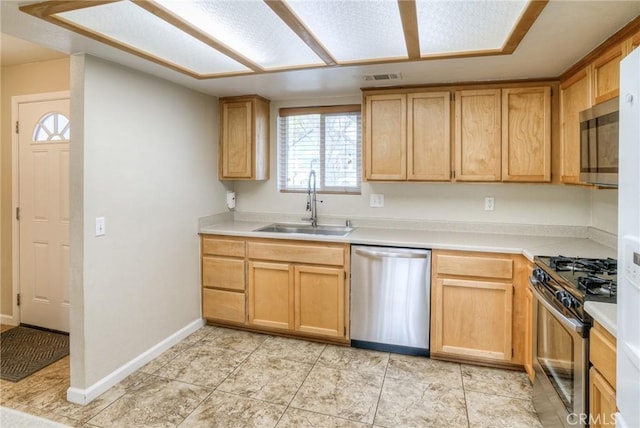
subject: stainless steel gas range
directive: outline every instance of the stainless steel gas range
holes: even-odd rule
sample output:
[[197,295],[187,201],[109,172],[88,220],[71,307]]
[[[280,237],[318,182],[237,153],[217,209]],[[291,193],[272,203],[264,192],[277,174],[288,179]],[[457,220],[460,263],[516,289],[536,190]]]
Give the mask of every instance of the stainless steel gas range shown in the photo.
[[588,338],[592,320],[584,310],[584,301],[593,300],[616,303],[617,260],[613,259],[597,259],[575,258],[561,256],[553,257],[535,256],[535,267],[530,278],[530,287],[535,297],[533,362],[535,371],[534,392],[534,405],[544,427],[588,427]]

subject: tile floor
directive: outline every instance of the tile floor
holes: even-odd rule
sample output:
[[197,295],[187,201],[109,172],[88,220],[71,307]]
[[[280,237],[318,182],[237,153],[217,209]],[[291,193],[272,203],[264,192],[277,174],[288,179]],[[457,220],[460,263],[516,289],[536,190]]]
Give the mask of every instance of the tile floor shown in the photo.
[[225,427],[525,427],[541,427],[531,402],[532,389],[525,373],[436,361],[431,359],[363,350],[205,326],[157,358],[86,406],[75,405],[66,401],[69,364],[68,357],[17,383],[0,381],[0,405],[76,427],[132,427],[136,426]]

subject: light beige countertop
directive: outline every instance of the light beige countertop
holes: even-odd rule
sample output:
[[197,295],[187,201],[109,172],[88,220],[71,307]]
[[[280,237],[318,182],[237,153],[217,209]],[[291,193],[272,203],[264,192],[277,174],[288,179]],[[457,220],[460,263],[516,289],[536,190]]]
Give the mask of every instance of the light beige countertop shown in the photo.
[[615,337],[617,337],[617,305],[614,303],[608,303],[592,301],[587,301],[584,305],[585,311],[590,315],[610,333]]
[[344,237],[258,232],[254,230],[271,223],[248,221],[235,221],[231,220],[199,228],[201,234],[212,234],[264,238],[348,243],[356,244],[424,248],[431,249],[473,251],[522,254],[533,262],[534,255],[563,255],[573,257],[588,257],[597,258],[616,257],[616,250],[587,238],[536,236],[509,234],[454,232],[370,227],[356,227],[354,231]]

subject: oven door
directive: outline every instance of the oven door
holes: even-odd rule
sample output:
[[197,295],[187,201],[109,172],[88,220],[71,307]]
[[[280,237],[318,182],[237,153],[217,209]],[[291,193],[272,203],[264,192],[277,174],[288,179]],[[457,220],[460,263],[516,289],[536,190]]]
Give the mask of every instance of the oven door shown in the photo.
[[584,337],[586,328],[582,322],[576,319],[569,318],[556,307],[547,290],[532,284],[531,288],[535,297],[534,366],[535,373],[534,390],[534,405],[544,427],[586,427],[587,413],[587,388],[588,384],[587,373],[587,338]]

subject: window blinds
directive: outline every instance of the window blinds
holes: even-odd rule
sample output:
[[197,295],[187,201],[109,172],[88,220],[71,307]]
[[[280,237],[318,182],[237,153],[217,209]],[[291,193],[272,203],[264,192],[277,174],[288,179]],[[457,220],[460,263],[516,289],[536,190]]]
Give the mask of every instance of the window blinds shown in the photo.
[[280,191],[307,191],[308,181],[310,171],[315,170],[317,191],[327,193],[360,193],[361,173],[361,122],[360,105],[344,105],[342,106],[295,108],[279,109],[279,151],[278,155],[279,187]]

